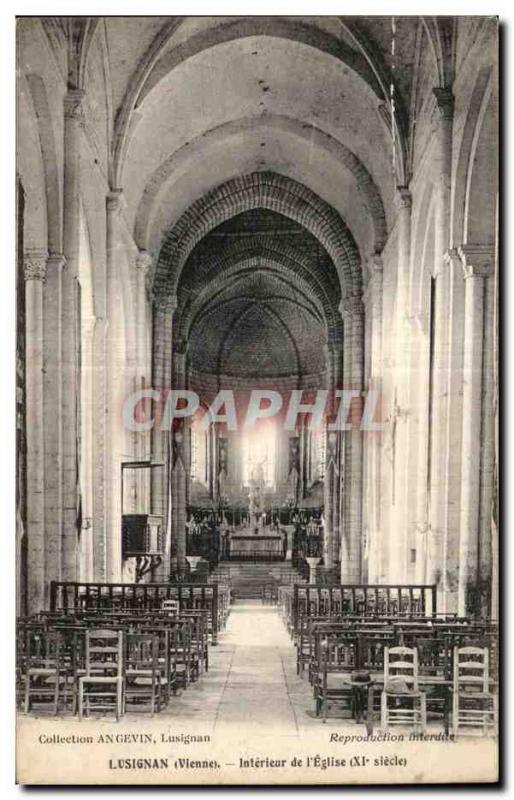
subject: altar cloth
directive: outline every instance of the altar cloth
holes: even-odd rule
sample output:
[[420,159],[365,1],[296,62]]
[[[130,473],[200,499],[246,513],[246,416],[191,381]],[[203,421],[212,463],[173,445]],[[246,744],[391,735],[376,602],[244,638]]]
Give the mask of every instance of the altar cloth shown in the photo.
[[283,540],[282,536],[278,534],[272,535],[250,534],[233,534],[230,539],[230,548],[229,550],[230,558],[243,558],[276,559],[283,558],[284,554],[283,549]]

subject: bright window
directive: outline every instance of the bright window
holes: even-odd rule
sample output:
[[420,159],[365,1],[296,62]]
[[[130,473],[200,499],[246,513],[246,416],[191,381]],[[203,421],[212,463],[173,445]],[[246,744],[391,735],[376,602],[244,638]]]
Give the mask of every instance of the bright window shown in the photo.
[[275,486],[275,472],[277,441],[275,424],[262,422],[256,429],[243,434],[243,483],[248,486],[251,480],[262,480],[265,485],[271,487]]

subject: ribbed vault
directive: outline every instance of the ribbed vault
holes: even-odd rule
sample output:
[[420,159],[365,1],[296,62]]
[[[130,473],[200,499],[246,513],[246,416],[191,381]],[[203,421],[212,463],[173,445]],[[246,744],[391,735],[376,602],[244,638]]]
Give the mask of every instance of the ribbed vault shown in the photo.
[[176,293],[182,269],[195,244],[221,223],[240,213],[258,208],[275,211],[305,227],[322,245],[332,260],[338,275],[342,296],[347,297],[360,294],[362,284],[362,277],[359,253],[352,236],[340,216],[320,198],[304,186],[283,176],[271,173],[261,172],[237,178],[215,188],[193,204],[169,232],[162,245],[154,272],[154,292],[156,296]]
[[[179,286],[179,299],[174,328],[177,338],[187,340],[192,327],[205,311],[218,301],[225,299],[232,286],[240,285],[241,281],[258,270],[280,280],[285,293],[312,307],[322,320],[328,342],[341,340],[342,322],[338,307],[340,302],[340,286],[334,266],[330,258],[314,237],[299,225],[292,223],[274,212],[259,211],[259,222],[249,219],[249,214],[242,215],[221,226],[195,247],[184,269]],[[246,218],[253,229],[252,236],[242,229],[237,236],[227,231],[226,226],[234,227],[234,221]],[[275,226],[275,231],[262,229],[263,218]],[[276,233],[277,227],[283,223],[280,235]]]

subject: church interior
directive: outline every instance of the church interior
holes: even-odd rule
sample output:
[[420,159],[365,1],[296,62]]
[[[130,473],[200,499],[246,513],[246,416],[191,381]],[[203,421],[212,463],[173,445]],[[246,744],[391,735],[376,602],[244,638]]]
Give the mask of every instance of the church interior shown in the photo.
[[[128,716],[142,711],[187,721],[197,713],[219,730],[252,716],[255,725],[403,727],[493,733],[497,722],[499,557],[498,506],[498,31],[493,17],[24,17],[17,22],[16,283],[17,287],[16,466],[17,688],[20,714]],[[239,423],[256,389],[263,399],[255,426],[230,425],[229,402]],[[471,659],[481,695],[469,698],[461,678]],[[179,393],[169,427],[158,425],[171,391]],[[343,427],[333,425],[342,391],[351,392]],[[312,424],[319,392],[327,399],[320,424]],[[292,425],[284,424],[290,398],[300,403]],[[134,425],[126,425],[126,399],[135,397]],[[397,674],[404,680],[404,694],[387,677]],[[192,396],[198,400],[194,415],[183,411]],[[377,399],[370,415],[363,411],[369,396]],[[265,414],[278,396],[281,411]]]

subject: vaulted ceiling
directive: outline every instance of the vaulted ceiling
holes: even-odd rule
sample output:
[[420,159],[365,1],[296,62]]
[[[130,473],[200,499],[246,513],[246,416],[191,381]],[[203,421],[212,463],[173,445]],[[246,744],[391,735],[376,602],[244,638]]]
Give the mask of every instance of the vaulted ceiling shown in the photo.
[[[412,166],[412,136],[418,111],[417,82],[421,71],[430,86],[451,86],[454,18],[438,17],[167,17],[45,18],[43,23],[57,55],[61,38],[68,40],[68,84],[72,87],[90,83],[93,114],[99,77],[88,68],[88,52],[103,43],[109,152],[107,166],[111,188],[122,188],[125,199],[125,219],[138,247],[153,254],[153,293],[179,296],[174,337],[189,341],[189,358],[204,372],[274,377],[319,371],[323,346],[341,338],[340,299],[359,295],[366,280],[366,259],[381,251],[395,222],[395,187],[408,184]],[[262,353],[250,348],[257,338],[263,343]]]
[[321,374],[325,367],[324,349],[328,329],[334,334],[340,320],[337,309],[340,293],[337,275],[331,259],[312,234],[300,225],[275,212],[258,209],[239,214],[216,228],[195,247],[184,267],[179,285],[177,312],[174,327],[176,339],[184,338],[189,341],[190,366],[197,372],[250,379],[292,378],[296,382],[304,376]]
[[[349,227],[363,258],[384,244],[375,242],[373,215],[379,209],[387,229],[394,216],[393,150],[390,106],[393,24],[391,18],[299,17],[267,17],[157,18],[107,18],[106,29],[114,107],[116,111],[112,182],[124,188],[129,215],[139,246],[155,253],[167,231],[192,204],[214,187],[240,175],[263,170],[285,175],[308,187],[339,213]],[[419,18],[396,20],[396,163],[399,173],[408,169],[407,138],[408,112]]]

